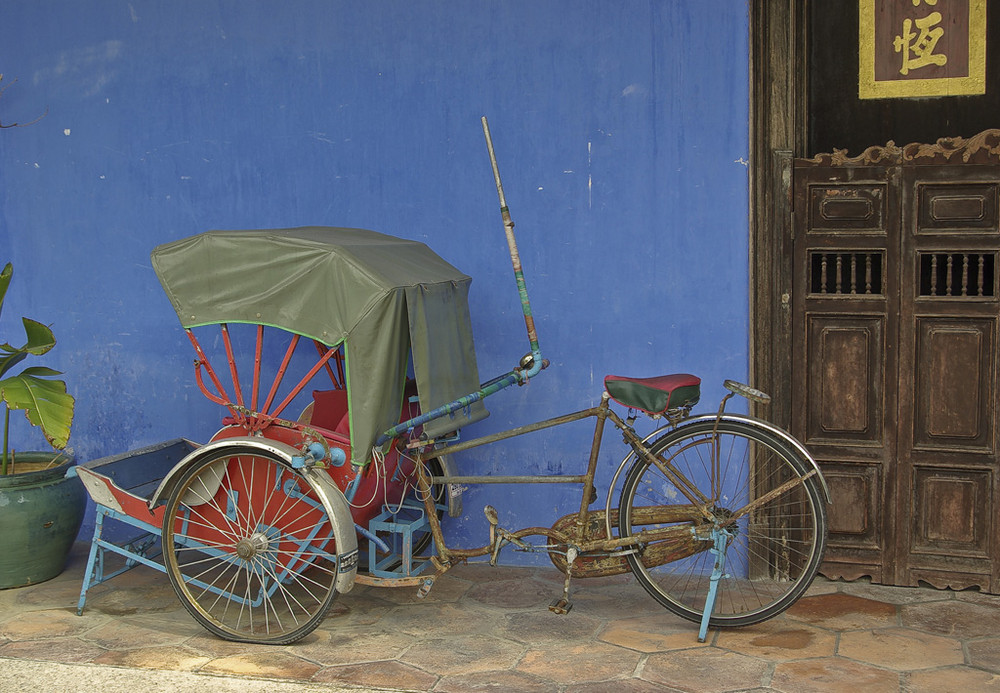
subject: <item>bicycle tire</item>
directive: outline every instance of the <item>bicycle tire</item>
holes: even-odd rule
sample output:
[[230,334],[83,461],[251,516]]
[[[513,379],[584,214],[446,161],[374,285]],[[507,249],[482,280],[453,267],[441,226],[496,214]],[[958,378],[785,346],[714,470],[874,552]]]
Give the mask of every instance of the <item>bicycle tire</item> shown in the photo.
[[318,627],[336,597],[337,563],[333,524],[311,484],[278,456],[255,448],[236,445],[213,452],[184,472],[167,500],[161,535],[165,568],[173,589],[188,612],[211,633],[231,641],[270,644],[289,644],[300,639]]
[[[709,624],[713,627],[745,626],[767,620],[791,606],[808,589],[821,563],[827,536],[826,510],[820,483],[815,476],[803,478],[814,467],[781,438],[765,428],[740,420],[710,419],[683,425],[650,444],[651,453],[669,462],[710,499],[712,512],[724,522],[752,501],[794,479],[804,479],[802,483],[788,487],[729,525],[735,532],[726,549],[726,571],[718,583],[717,597]],[[690,621],[701,622],[715,559],[712,540],[705,538],[700,548],[688,551],[688,556],[668,564],[647,566],[642,559],[643,548],[626,558],[643,588],[666,609]],[[700,537],[706,537],[711,526],[706,519],[690,519],[679,523],[638,526],[650,514],[636,511],[640,507],[690,504],[689,500],[660,468],[639,457],[628,471],[620,497],[619,531],[622,537],[632,535],[634,530],[687,525]],[[718,435],[720,453],[716,486],[712,486],[711,441]]]

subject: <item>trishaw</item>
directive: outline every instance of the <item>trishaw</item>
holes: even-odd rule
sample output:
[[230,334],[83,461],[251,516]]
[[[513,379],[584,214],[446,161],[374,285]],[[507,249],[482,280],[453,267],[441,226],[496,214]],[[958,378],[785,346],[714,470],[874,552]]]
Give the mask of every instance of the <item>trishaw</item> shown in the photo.
[[[816,462],[795,438],[764,420],[724,411],[733,394],[764,403],[768,395],[733,381],[715,414],[690,416],[700,396],[700,379],[690,373],[640,378],[607,376],[598,406],[473,440],[461,440],[460,429],[486,416],[483,399],[508,387],[525,383],[545,369],[486,118],[482,119],[531,351],[509,372],[480,384],[467,302],[470,279],[420,243],[358,229],[316,227],[255,231],[214,231],[160,246],[152,254],[153,266],[196,352],[195,379],[203,395],[229,410],[221,429],[203,446],[181,441],[121,458],[147,462],[168,452],[168,466],[159,477],[128,488],[97,464],[80,465],[79,474],[99,507],[95,533],[79,605],[81,613],[89,586],[117,575],[104,573],[105,551],[126,557],[125,569],[141,563],[165,571],[179,599],[196,620],[222,639],[288,645],[317,628],[337,594],[349,592],[354,584],[415,588],[422,597],[451,566],[481,557],[495,565],[504,546],[546,552],[565,577],[563,591],[549,608],[558,614],[570,611],[570,580],[629,572],[663,607],[698,624],[702,642],[710,628],[762,622],[786,609],[802,595],[816,574],[825,547],[827,489]],[[444,515],[454,514],[458,488],[473,483],[569,483],[581,486],[580,507],[547,527],[503,528],[493,507],[483,508],[490,528],[483,547],[449,547],[441,528]],[[589,458],[579,475],[462,476],[455,467],[456,453],[586,418],[596,419]],[[608,420],[622,436],[627,450],[610,480],[604,505],[595,509],[599,451]],[[102,535],[106,517],[140,530],[139,538],[116,544]],[[643,438],[632,425],[640,414],[654,417],[656,429]],[[204,344],[217,344],[226,366],[213,368]]]

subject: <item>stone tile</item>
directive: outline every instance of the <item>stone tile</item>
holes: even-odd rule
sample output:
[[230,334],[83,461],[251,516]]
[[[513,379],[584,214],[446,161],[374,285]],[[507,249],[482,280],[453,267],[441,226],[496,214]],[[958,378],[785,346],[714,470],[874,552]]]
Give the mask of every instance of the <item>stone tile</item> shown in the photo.
[[531,644],[545,642],[566,642],[592,639],[604,623],[581,613],[574,608],[570,613],[563,615],[556,614],[548,610],[535,609],[504,614],[502,622],[497,634],[509,639]]
[[[589,580],[581,586],[575,580],[571,590],[571,601],[573,605],[573,613],[581,613],[593,618],[613,620],[652,612],[668,619],[675,618],[672,614],[656,602],[635,582],[603,586],[592,590]],[[554,592],[553,599],[559,594]]]
[[179,647],[144,647],[138,649],[123,651],[107,651],[94,659],[92,663],[115,666],[135,668],[160,669],[174,671],[196,671],[209,662],[210,658]]
[[619,679],[568,685],[563,689],[563,693],[607,693],[612,690],[616,693],[682,693],[680,689],[653,683],[637,678]]
[[360,589],[356,587],[350,592],[336,597],[319,629],[335,629],[346,626],[370,625],[376,623],[397,605],[392,602],[382,599],[382,594],[390,591],[371,588]]
[[359,628],[353,628],[336,631],[317,631],[309,638],[294,644],[288,649],[296,655],[326,666],[340,665],[396,659],[418,640],[406,634]]
[[437,680],[437,676],[428,673],[418,668],[395,661],[381,661],[341,666],[329,667],[322,669],[312,677],[311,681],[319,683],[338,683],[354,686],[377,687],[388,687],[409,690],[430,690]]
[[448,571],[445,575],[476,584],[500,580],[529,579],[534,576],[535,569],[531,568],[501,565],[491,566],[485,560],[458,565]]
[[841,593],[831,593],[801,599],[785,612],[788,617],[834,630],[855,630],[898,625],[897,609],[894,605]]
[[826,657],[817,659],[778,663],[775,668],[770,684],[773,689],[787,693],[856,693],[860,691],[867,693],[895,693],[900,690],[900,674],[898,673],[837,657]]
[[179,645],[190,637],[190,631],[185,628],[177,629],[171,623],[117,619],[88,632],[85,636],[87,640],[107,649],[124,650],[172,644]]
[[869,581],[860,581],[841,584],[840,591],[846,594],[897,605],[930,601],[940,601],[952,599],[952,592],[921,588],[892,586],[873,584]]
[[903,628],[891,628],[878,630],[846,633],[841,635],[838,653],[844,657],[900,671],[907,671],[965,663],[960,641]]
[[750,689],[763,686],[770,667],[768,663],[741,654],[709,648],[650,655],[640,674],[642,679],[664,685],[702,693],[710,693]]
[[508,640],[482,635],[467,636],[457,631],[451,638],[431,638],[420,641],[400,657],[401,661],[419,667],[426,667],[441,675],[459,674],[508,669],[521,659],[526,646]]
[[839,591],[842,583],[828,579],[822,576],[817,576],[807,589],[804,596],[815,596],[823,594],[827,594]]
[[626,678],[632,676],[640,660],[639,653],[600,643],[579,642],[562,645],[553,643],[545,646],[529,649],[515,668],[519,671],[560,683],[599,681],[616,678]]
[[[462,598],[471,587],[467,581],[455,578],[449,572],[436,579],[430,592],[423,598],[418,597],[418,587],[387,587],[373,588],[380,592],[379,597],[387,602],[395,604],[408,604],[456,602]],[[344,597],[349,599],[350,593]]]
[[472,674],[449,676],[443,677],[434,689],[435,693],[509,693],[515,691],[519,693],[550,693],[553,689],[552,682],[516,671],[493,671]]
[[96,612],[102,614],[119,616],[171,611],[176,610],[180,603],[166,576],[147,568],[145,573],[139,573],[136,567],[136,573],[127,583],[123,581],[124,576],[120,576],[89,590],[87,596],[84,613]]
[[993,606],[1000,608],[1000,595],[988,594],[976,590],[970,589],[956,592],[954,594],[955,599],[984,605]]
[[72,637],[40,640],[28,640],[9,642],[0,647],[0,657],[69,663],[90,663],[107,651],[94,644]]
[[[276,646],[228,641],[220,638],[200,628],[198,634],[188,638],[184,641],[183,646],[198,654],[207,656],[211,659],[222,658],[243,654],[264,654],[277,651]],[[306,636],[292,645],[286,647],[287,651],[294,653],[295,648],[304,646],[320,636],[315,632]]]
[[835,633],[817,628],[788,619],[774,619],[766,622],[741,628],[720,630],[714,644],[717,647],[772,661],[781,661],[821,657],[832,657],[836,651],[837,637]]
[[901,621],[903,626],[936,634],[953,636],[964,639],[994,635],[997,631],[997,625],[1000,621],[1000,608],[956,600],[925,603],[904,606],[901,611]]
[[1000,676],[995,673],[982,671],[968,667],[950,667],[931,671],[911,673],[908,677],[906,692],[911,693],[940,693],[944,691],[1000,691]]
[[210,660],[200,671],[221,674],[303,680],[309,680],[322,668],[318,665],[287,653],[278,648],[271,647],[268,651],[231,656]]
[[698,626],[668,612],[660,614],[615,620],[609,623],[599,636],[600,641],[642,652],[649,653],[709,646],[709,643],[701,643],[697,641]]
[[[36,607],[57,608],[71,605],[75,606],[78,602],[82,585],[82,580],[62,579],[58,577],[45,582],[11,590],[4,590],[1,594],[9,595],[17,607]],[[60,577],[65,576],[65,571]]]
[[464,601],[459,604],[420,604],[399,606],[386,618],[392,629],[422,638],[438,636],[445,637],[453,633],[494,635],[499,632],[505,621],[505,612]]
[[512,579],[477,583],[468,592],[467,599],[487,605],[506,608],[516,608],[535,607],[547,609],[549,603],[560,596],[561,591],[554,591],[552,586],[532,579]]
[[1000,637],[979,640],[966,644],[968,655],[968,663],[972,666],[1000,674]]
[[0,637],[16,641],[68,636],[81,634],[109,622],[103,617],[92,618],[76,616],[75,610],[64,609],[46,609],[21,613],[6,620],[0,627]]

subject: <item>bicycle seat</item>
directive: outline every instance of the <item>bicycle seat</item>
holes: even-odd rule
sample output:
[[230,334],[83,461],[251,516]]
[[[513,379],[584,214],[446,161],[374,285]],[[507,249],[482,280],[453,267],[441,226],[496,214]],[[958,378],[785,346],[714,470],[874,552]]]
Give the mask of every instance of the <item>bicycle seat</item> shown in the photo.
[[606,376],[604,381],[605,389],[613,400],[632,409],[638,409],[650,415],[660,415],[670,410],[693,406],[699,401],[701,378],[688,374],[672,374],[645,378],[633,378],[611,375]]

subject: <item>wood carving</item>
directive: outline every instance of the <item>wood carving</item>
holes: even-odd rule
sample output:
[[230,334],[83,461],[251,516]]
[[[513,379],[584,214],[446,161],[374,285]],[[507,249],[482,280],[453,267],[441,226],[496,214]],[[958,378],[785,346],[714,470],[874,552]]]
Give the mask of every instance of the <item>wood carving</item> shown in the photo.
[[899,148],[892,139],[885,144],[868,147],[859,156],[849,157],[846,149],[836,149],[831,153],[822,153],[808,159],[800,159],[795,163],[803,165],[834,166],[865,166],[880,165],[969,163],[994,164],[1000,162],[1000,129],[988,129],[970,138],[954,137],[939,138],[935,144],[918,143],[914,142]]

